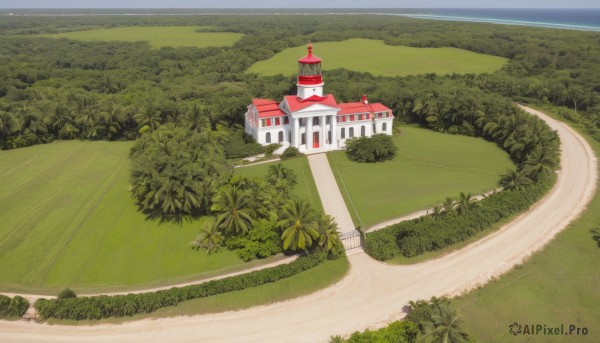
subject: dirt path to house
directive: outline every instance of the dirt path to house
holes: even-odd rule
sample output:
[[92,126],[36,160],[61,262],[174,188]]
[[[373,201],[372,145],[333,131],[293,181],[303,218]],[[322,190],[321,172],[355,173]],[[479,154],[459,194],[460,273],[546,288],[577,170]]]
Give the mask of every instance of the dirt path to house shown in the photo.
[[334,217],[339,229],[340,234],[354,231],[355,229],[352,219],[341,193],[338,187],[334,176],[329,164],[326,154],[322,153],[307,156],[309,163],[325,213]]
[[402,308],[409,300],[447,294],[456,294],[487,282],[492,277],[502,274],[541,248],[583,211],[595,192],[597,179],[597,162],[592,150],[582,137],[565,125],[531,109],[525,109],[530,113],[538,115],[559,133],[562,144],[561,169],[557,183],[550,193],[531,209],[496,232],[455,252],[427,262],[406,266],[392,266],[376,262],[364,253],[356,253],[349,257],[351,269],[348,275],[339,283],[310,295],[270,305],[256,307],[240,311],[215,314],[140,321],[117,325],[105,325],[78,327],[36,324],[22,321],[0,321],[0,341],[7,342],[219,342],[326,342],[332,334],[346,334],[369,327],[378,327],[403,316]]

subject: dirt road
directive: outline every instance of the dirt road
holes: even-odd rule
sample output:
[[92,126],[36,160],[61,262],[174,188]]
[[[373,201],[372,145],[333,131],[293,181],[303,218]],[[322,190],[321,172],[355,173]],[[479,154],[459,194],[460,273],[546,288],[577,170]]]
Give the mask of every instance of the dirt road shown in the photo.
[[582,212],[595,192],[597,162],[589,145],[570,128],[535,111],[527,110],[542,118],[559,133],[562,144],[561,171],[556,185],[549,194],[535,206],[497,232],[458,251],[434,260],[410,266],[389,266],[375,261],[363,253],[350,256],[351,268],[348,276],[333,286],[304,297],[241,311],[199,316],[137,321],[121,325],[103,325],[88,327],[49,326],[23,322],[0,322],[0,342],[219,342],[326,342],[332,334],[346,334],[369,327],[376,327],[404,316],[401,309],[409,300],[445,294],[455,294],[485,282],[491,277],[501,274],[539,249]]

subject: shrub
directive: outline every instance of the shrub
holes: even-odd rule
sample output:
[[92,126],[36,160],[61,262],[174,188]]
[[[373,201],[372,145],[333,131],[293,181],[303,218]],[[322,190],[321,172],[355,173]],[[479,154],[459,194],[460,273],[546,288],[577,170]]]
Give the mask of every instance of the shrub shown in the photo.
[[76,293],[71,289],[67,288],[63,290],[58,294],[57,298],[63,300],[61,299],[75,298],[77,297]]
[[287,148],[286,148],[282,155],[280,156],[282,160],[283,159],[287,159],[296,157],[304,155],[295,147],[291,146]]
[[281,147],[281,144],[276,143],[272,143],[263,147],[265,154],[268,156],[272,155],[274,151]]
[[290,277],[317,265],[326,259],[326,255],[322,253],[316,253],[298,259],[288,264],[207,282],[200,284],[146,293],[109,296],[96,296],[58,299],[40,299],[33,305],[42,319],[50,318],[80,320],[91,320],[112,317],[121,317],[144,313],[149,313],[164,307],[177,305],[179,302],[257,286]]
[[10,297],[4,295],[0,295],[0,318],[15,317],[22,317],[30,306],[28,300],[20,296],[16,296],[11,299]]
[[466,240],[481,231],[491,228],[494,224],[528,208],[548,191],[554,182],[555,177],[549,174],[544,174],[537,183],[519,190],[501,192],[489,196],[479,202],[479,206],[460,215],[444,216],[434,219],[428,216],[414,219],[396,224],[375,232],[368,233],[364,247],[366,253],[379,260],[388,260],[398,255],[402,255],[406,257],[413,257],[429,251],[439,250],[447,246]]
[[396,155],[397,148],[394,144],[391,136],[384,134],[377,134],[370,137],[359,137],[348,140],[346,144],[347,154],[350,159],[357,162],[366,163],[380,162],[391,159]]
[[227,142],[223,143],[223,148],[227,159],[231,159],[242,158],[257,155],[263,153],[263,147],[255,141],[253,137],[243,132],[241,133],[234,132],[229,136]]

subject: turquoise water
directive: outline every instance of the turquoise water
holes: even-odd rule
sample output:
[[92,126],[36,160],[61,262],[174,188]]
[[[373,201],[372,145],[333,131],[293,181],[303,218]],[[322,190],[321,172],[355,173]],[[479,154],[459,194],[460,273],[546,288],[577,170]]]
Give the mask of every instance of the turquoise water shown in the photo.
[[499,24],[521,25],[569,29],[581,30],[600,31],[600,9],[594,9],[433,9],[411,10],[410,13],[404,13],[400,10],[395,10],[396,14],[416,18],[444,20],[494,23]]

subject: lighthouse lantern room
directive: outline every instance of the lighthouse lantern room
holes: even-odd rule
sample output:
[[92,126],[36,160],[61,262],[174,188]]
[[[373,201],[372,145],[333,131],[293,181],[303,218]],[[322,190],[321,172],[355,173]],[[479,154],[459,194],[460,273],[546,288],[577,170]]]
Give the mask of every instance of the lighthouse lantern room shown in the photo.
[[309,42],[308,47],[308,54],[300,59],[298,60],[299,66],[299,70],[297,86],[298,92],[297,94],[299,98],[304,99],[308,98],[314,95],[321,97],[323,96],[323,84],[321,72],[321,60],[319,57],[312,55],[312,43]]

